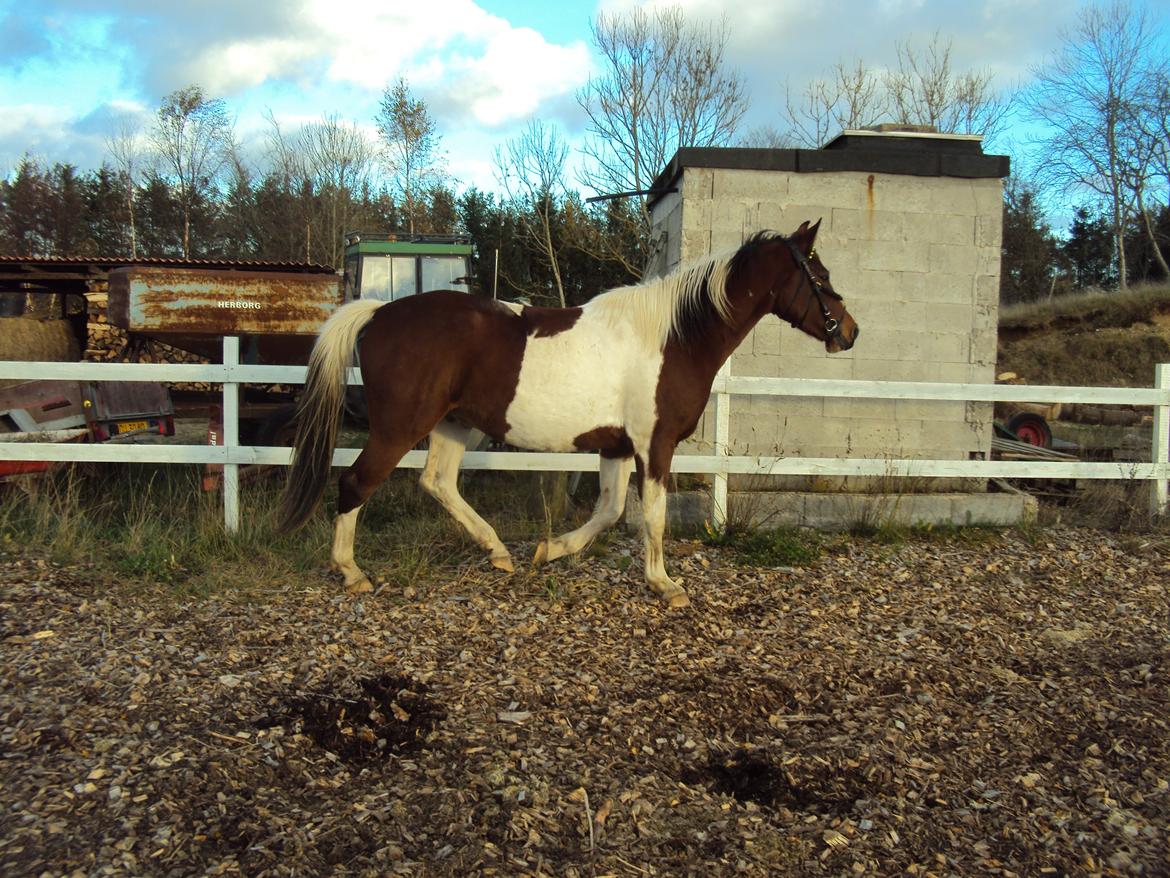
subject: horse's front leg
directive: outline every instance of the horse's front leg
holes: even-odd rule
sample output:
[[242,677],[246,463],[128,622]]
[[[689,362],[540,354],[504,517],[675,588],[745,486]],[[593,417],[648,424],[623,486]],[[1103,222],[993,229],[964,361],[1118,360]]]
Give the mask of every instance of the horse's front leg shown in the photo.
[[618,521],[624,509],[630,473],[633,467],[633,458],[613,458],[601,457],[599,484],[599,497],[592,517],[578,529],[538,544],[532,563],[539,564],[578,552],[602,532]]
[[647,467],[642,487],[643,525],[645,549],[644,563],[646,580],[650,588],[672,607],[687,607],[690,601],[680,582],[668,576],[665,567],[663,543],[666,517],[667,497],[664,472],[661,478],[654,478]]

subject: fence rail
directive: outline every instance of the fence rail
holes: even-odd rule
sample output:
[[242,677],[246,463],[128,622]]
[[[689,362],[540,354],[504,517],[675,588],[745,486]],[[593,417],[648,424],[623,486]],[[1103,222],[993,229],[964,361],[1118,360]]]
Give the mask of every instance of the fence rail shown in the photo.
[[[726,365],[713,384],[714,447],[712,454],[678,454],[671,468],[675,472],[714,476],[713,519],[720,524],[727,511],[727,476],[734,474],[905,477],[1147,480],[1152,484],[1151,502],[1155,512],[1166,512],[1170,477],[1170,364],[1158,365],[1154,388],[1063,387],[747,377],[730,375]],[[1152,459],[1147,463],[784,457],[728,454],[732,395],[998,402],[1056,402],[1147,406],[1153,408]],[[223,364],[40,363],[0,362],[0,379],[43,380],[201,382],[223,386],[224,445],[215,446],[168,444],[72,444],[0,442],[0,460],[221,464],[224,469],[223,491],[226,527],[233,532],[239,524],[239,466],[256,464],[289,465],[291,449],[239,445],[239,388],[241,384],[304,384],[306,367],[240,365],[238,338],[224,338]],[[516,452],[467,452],[463,465],[467,469],[525,471],[599,471],[597,454]],[[352,463],[361,449],[338,448],[333,463],[341,467]],[[426,452],[410,451],[398,466],[421,469]],[[361,383],[356,369],[350,371],[351,384]]]

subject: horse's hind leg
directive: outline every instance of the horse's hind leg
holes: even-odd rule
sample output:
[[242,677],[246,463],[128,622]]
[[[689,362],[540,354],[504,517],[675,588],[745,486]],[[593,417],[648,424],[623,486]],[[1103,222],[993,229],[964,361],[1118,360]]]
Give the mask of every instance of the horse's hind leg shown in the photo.
[[374,588],[367,576],[354,562],[354,540],[358,514],[362,506],[378,485],[387,478],[412,444],[404,440],[393,442],[381,441],[372,437],[353,465],[339,477],[339,501],[331,555],[332,567],[343,575],[346,589],[350,593],[370,592]]
[[494,530],[458,493],[457,479],[459,468],[471,430],[449,421],[442,421],[431,431],[427,458],[420,480],[422,487],[438,501],[468,532],[473,539],[490,553],[490,561],[497,568],[509,572],[514,570],[510,554]]
[[624,509],[626,493],[633,464],[633,457],[623,459],[602,457],[600,467],[600,495],[592,517],[578,529],[558,537],[543,541],[538,545],[532,563],[539,564],[579,551],[603,531],[612,526],[620,517]]

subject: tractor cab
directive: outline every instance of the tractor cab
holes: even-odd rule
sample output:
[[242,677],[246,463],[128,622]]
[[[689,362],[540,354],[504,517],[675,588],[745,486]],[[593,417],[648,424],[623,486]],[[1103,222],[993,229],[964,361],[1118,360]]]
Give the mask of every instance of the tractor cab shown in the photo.
[[347,235],[344,267],[345,301],[359,298],[391,301],[421,292],[444,289],[470,292],[471,264],[474,248],[470,238],[457,236],[394,234],[375,234],[354,232]]

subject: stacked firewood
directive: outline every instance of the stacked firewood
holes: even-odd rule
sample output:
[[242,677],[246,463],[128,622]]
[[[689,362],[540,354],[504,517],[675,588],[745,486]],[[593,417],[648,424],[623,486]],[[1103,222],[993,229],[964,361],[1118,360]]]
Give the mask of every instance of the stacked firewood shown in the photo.
[[[93,291],[87,295],[88,316],[88,343],[84,359],[91,361],[105,361],[124,360],[146,363],[207,363],[207,359],[156,340],[142,337],[132,338],[127,331],[110,323],[108,317],[108,294],[104,289]],[[201,382],[171,383],[172,390],[205,391],[214,389],[212,385]]]

